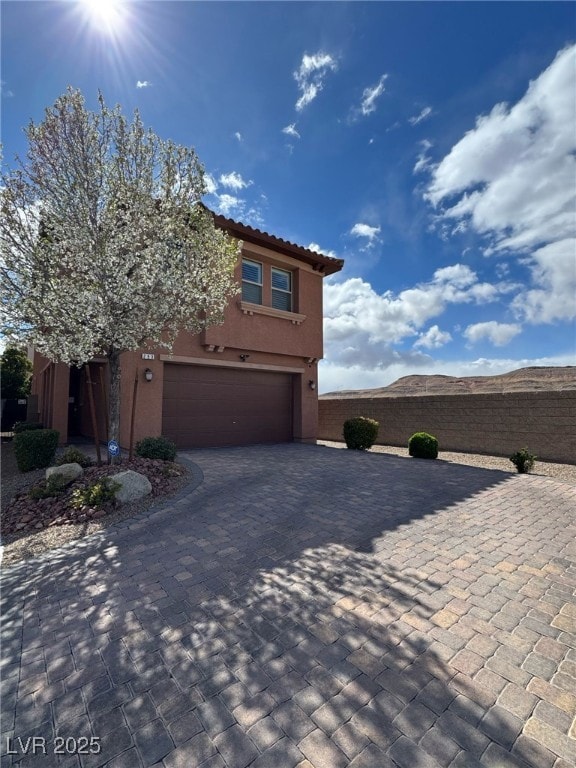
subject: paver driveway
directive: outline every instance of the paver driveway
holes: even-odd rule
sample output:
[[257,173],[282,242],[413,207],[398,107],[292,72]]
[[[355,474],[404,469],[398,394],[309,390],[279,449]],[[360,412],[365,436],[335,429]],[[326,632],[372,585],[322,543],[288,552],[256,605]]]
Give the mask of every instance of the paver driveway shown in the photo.
[[[3,764],[122,767],[157,765],[192,768],[299,768],[461,766],[519,766],[567,768],[576,764],[574,717],[576,706],[574,487],[546,478],[315,446],[285,445],[190,452],[189,457],[201,470],[196,486],[158,513],[107,531],[32,562],[6,569],[3,578]],[[95,747],[99,740],[100,754],[72,754]]]

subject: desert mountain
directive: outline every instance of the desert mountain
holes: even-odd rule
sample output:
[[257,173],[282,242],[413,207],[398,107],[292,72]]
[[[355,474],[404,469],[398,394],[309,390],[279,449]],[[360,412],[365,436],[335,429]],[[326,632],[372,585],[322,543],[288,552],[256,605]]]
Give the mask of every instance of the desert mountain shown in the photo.
[[411,375],[403,377],[385,387],[368,389],[339,391],[323,394],[320,398],[335,397],[341,398],[352,397],[386,397],[461,394],[473,394],[519,392],[555,391],[572,390],[576,389],[576,366],[567,366],[563,367],[526,367],[504,374],[489,376],[456,377],[444,375]]

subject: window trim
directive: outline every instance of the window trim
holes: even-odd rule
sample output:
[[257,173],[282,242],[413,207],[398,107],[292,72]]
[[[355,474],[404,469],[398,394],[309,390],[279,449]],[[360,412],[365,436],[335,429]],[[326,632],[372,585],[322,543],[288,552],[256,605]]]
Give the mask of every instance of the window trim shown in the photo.
[[[281,311],[292,312],[293,308],[293,274],[291,271],[272,266],[271,271],[270,286],[271,284],[271,299],[272,307]],[[274,287],[273,278],[275,272],[287,276],[289,281],[289,291],[281,288]],[[274,307],[274,292],[289,296],[289,309]]]
[[[244,283],[251,286],[257,286],[260,290],[260,300],[257,305],[263,305],[263,300],[264,268],[263,263],[250,259],[242,257],[241,264],[241,278],[242,298],[244,295],[244,290],[243,292]],[[259,270],[260,282],[244,279],[243,270],[244,263],[256,266]],[[255,304],[255,302],[250,302],[251,304]]]
[[299,313],[285,311],[263,305],[255,304],[241,300],[239,303],[240,308],[244,315],[249,315],[260,314],[290,321],[295,325],[299,325],[307,319],[307,316]]

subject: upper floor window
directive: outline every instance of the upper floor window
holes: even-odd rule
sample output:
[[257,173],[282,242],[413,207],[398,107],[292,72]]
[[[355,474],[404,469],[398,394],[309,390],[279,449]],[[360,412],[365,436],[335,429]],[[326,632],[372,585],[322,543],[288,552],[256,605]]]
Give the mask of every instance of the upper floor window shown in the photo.
[[276,309],[292,312],[292,276],[290,272],[275,268],[272,268],[271,273],[272,301],[272,307]]
[[244,301],[256,304],[262,304],[262,264],[244,259],[242,261],[242,298]]

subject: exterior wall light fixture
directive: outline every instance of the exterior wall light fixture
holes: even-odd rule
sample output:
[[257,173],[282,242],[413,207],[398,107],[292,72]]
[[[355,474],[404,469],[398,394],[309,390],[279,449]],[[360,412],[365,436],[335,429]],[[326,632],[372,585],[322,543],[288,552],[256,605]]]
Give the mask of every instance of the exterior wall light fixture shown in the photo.
[[314,380],[310,379],[308,383],[309,387],[311,390],[315,390],[316,388],[316,384]]
[[250,356],[249,354],[240,354],[239,356],[242,361],[245,362],[247,358],[251,357]]
[[151,382],[153,379],[153,373],[151,369],[150,368],[146,368],[144,372],[144,377],[147,382]]

